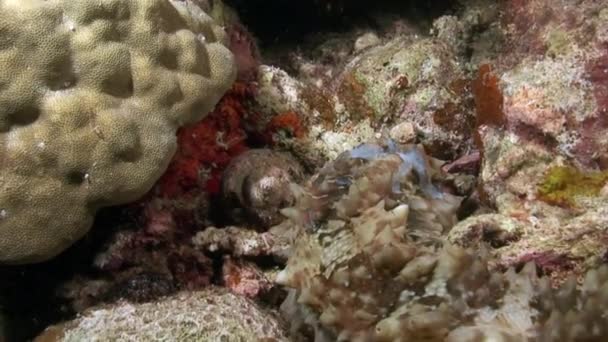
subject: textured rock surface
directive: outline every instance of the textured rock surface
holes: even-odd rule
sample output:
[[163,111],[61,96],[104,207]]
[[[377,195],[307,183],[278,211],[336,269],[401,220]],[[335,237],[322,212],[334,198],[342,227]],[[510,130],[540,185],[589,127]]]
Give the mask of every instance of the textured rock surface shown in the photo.
[[[525,3],[505,2],[498,9],[502,16],[476,38],[480,42],[494,37],[494,55],[481,58],[476,51],[490,52],[485,45],[472,45],[474,59],[481,61],[480,71],[473,88],[477,112],[477,142],[481,150],[480,194],[485,203],[497,209],[499,214],[490,225],[498,240],[493,251],[502,266],[518,265],[533,260],[558,283],[568,274],[573,272],[582,278],[585,270],[604,263],[608,250],[605,245],[608,206],[602,189],[608,180],[608,147],[606,137],[607,90],[606,85],[608,46],[606,17],[608,10],[605,3],[596,1],[562,2],[557,7],[553,1],[534,0]],[[475,236],[481,226],[473,219],[462,222],[450,238],[456,242],[461,239],[457,236],[468,230],[467,235]],[[508,240],[501,240],[513,222],[525,228]],[[464,244],[471,246],[472,240]]]
[[265,340],[272,341],[288,341],[282,330],[281,324],[273,313],[261,308],[249,300],[220,288],[211,288],[200,292],[181,293],[155,302],[140,304],[133,304],[122,302],[109,306],[89,310],[73,321],[49,328],[35,340],[49,342],[92,341],[224,341],[228,342]]
[[605,241],[608,212],[606,194],[601,191],[608,179],[608,171],[580,170],[571,161],[538,143],[528,141],[513,132],[505,132],[492,128],[484,128],[481,135],[484,142],[484,157],[480,177],[484,194],[496,207],[498,213],[489,220],[483,217],[472,217],[460,223],[449,235],[450,240],[464,246],[475,246],[481,231],[491,232],[480,239],[496,247],[491,250],[498,259],[498,264],[505,266],[518,265],[530,261],[536,261],[539,267],[558,282],[563,281],[565,276],[574,272],[581,277],[587,269],[603,264],[606,251]]
[[[475,66],[469,66],[465,51],[470,34],[478,24],[475,20],[446,15],[437,19],[430,33],[420,25],[388,16],[378,21],[378,27],[363,31],[359,28],[344,32],[327,34],[315,44],[304,45],[285,53],[289,62],[280,64],[284,69],[262,65],[258,71],[260,91],[256,101],[264,122],[278,114],[291,111],[297,113],[306,130],[302,136],[287,134],[277,137],[276,141],[316,167],[359,144],[387,135],[390,129],[406,121],[412,126],[404,138],[412,143],[422,143],[431,155],[444,159],[452,159],[473,149],[472,132],[474,128],[474,105],[471,90],[470,75]],[[370,42],[363,42],[373,36]]]
[[2,67],[0,73],[0,203],[0,263],[36,262],[52,257],[81,237],[89,227],[95,211],[100,207],[132,201],[144,194],[164,171],[175,149],[175,130],[180,126],[198,119],[210,111],[233,80],[235,73],[232,55],[222,44],[224,34],[205,13],[188,2],[162,0],[144,1],[30,1],[0,1],[0,63]]
[[421,39],[413,35],[394,38],[357,56],[348,64],[336,85],[338,99],[344,106],[351,120],[358,121],[364,118],[370,118],[375,128],[384,123],[398,122],[403,119],[414,123],[426,147],[432,149],[435,155],[442,155],[452,157],[449,153],[458,153],[471,145],[470,136],[473,113],[468,102],[470,97],[465,90],[467,86],[465,65],[453,45],[453,41],[462,41],[458,36],[446,41],[431,37]]

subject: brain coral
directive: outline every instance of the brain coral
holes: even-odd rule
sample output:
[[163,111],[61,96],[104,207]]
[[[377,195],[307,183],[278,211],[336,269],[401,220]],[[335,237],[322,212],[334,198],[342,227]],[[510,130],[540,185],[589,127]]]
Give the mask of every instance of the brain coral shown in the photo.
[[232,293],[225,289],[211,287],[199,292],[183,292],[156,302],[137,304],[122,302],[109,306],[92,309],[84,313],[78,318],[65,324],[49,328],[34,341],[75,341],[161,341],[165,342],[176,341],[222,341],[229,342],[252,341],[289,341],[282,330],[280,322],[274,313],[264,309],[246,298]]
[[435,163],[414,147],[364,145],[344,153],[327,165],[298,192],[296,205],[282,212],[290,218],[281,224],[294,228],[300,233],[286,267],[277,277],[277,281],[292,288],[282,308],[292,324],[292,331],[305,331],[304,327],[311,326],[315,329],[315,341],[580,341],[604,341],[608,336],[608,316],[604,313],[608,303],[608,267],[590,271],[579,290],[573,280],[557,290],[551,288],[549,277],[539,278],[533,264],[528,264],[519,273],[511,269],[505,273],[489,270],[490,255],[485,250],[473,251],[445,242],[444,236],[456,220],[455,213],[460,203],[460,198],[440,191],[432,180],[439,178]]
[[144,194],[166,168],[176,148],[175,130],[180,126],[197,120],[210,111],[235,78],[234,59],[223,43],[224,34],[205,13],[188,1],[152,0],[123,1],[119,0],[0,0],[0,263],[21,263],[41,261],[53,257],[86,233],[98,208],[132,201]]

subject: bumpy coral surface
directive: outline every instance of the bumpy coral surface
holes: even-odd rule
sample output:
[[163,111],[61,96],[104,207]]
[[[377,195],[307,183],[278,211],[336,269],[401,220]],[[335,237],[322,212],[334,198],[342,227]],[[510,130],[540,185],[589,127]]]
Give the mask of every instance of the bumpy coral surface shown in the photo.
[[188,341],[288,341],[279,322],[273,313],[262,308],[245,298],[219,288],[210,288],[204,291],[178,294],[159,301],[142,304],[133,304],[126,302],[120,302],[114,305],[92,309],[73,321],[57,326],[48,328],[36,341],[65,341]]
[[[505,272],[491,271],[492,258],[485,248],[474,250],[451,244],[443,238],[455,222],[455,212],[460,204],[459,198],[439,190],[438,175],[435,163],[414,147],[396,148],[390,145],[384,148],[376,145],[364,145],[343,154],[335,161],[328,164],[300,190],[297,205],[283,211],[290,219],[281,224],[300,232],[286,268],[277,277],[277,281],[293,288],[281,310],[290,318],[292,331],[301,331],[305,325],[315,328],[315,341],[578,341],[582,340],[601,341],[608,337],[608,318],[602,311],[608,303],[608,267],[588,271],[579,289],[573,277],[558,289],[552,288],[550,277],[539,277],[535,265],[529,262],[519,273],[512,268]],[[514,222],[510,228],[513,237],[521,233]],[[486,220],[502,222],[493,214]]]
[[[211,202],[220,195],[224,170],[232,159],[247,150],[247,134],[245,130],[251,118],[247,106],[255,90],[253,84],[237,81],[208,115],[198,122],[180,128],[177,133],[178,148],[167,170],[149,193],[140,200],[127,206],[127,217],[132,217],[135,221],[127,224],[109,238],[105,247],[97,251],[93,265],[95,276],[76,277],[67,284],[64,293],[77,311],[97,303],[120,297],[131,300],[141,297],[152,298],[159,292],[151,282],[141,280],[151,279],[150,275],[159,278],[159,282],[170,284],[159,291],[184,289],[195,290],[208,285],[217,275],[212,260],[200,250],[193,249],[191,239],[194,234],[210,224]],[[235,238],[241,231],[225,230]],[[99,226],[100,231],[108,226]]]
[[175,130],[181,125],[197,120],[210,111],[235,78],[234,58],[222,44],[224,35],[206,14],[189,2],[163,0],[145,1],[50,1],[32,0],[28,1],[0,1],[0,63],[2,67],[0,73],[0,189],[0,262],[13,263],[36,262],[52,257],[81,237],[89,228],[94,213],[100,207],[133,201],[148,191],[167,166],[176,148]]

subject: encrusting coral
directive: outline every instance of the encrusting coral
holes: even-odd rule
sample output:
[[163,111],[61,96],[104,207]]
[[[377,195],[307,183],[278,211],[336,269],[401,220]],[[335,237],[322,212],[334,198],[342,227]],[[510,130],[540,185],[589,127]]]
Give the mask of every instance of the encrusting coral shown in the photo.
[[40,342],[101,341],[230,341],[288,341],[280,321],[273,312],[265,309],[248,300],[225,289],[212,287],[201,291],[193,292],[183,292],[151,303],[133,304],[126,302],[119,302],[113,305],[95,308],[89,310],[73,321],[49,328],[34,341]]
[[0,263],[25,263],[46,260],[56,255],[86,233],[98,208],[133,201],[146,193],[165,170],[176,148],[175,131],[182,125],[196,121],[209,112],[234,80],[236,73],[233,56],[225,46],[225,33],[201,10],[189,1],[154,0],[150,1],[54,1],[31,0],[27,1],[0,1],[0,84],[4,85],[0,91]]
[[282,211],[289,218],[279,225],[298,232],[287,266],[277,277],[277,281],[293,289],[281,308],[291,323],[291,332],[304,331],[308,325],[315,329],[315,341],[479,341],[559,341],[602,340],[608,337],[608,318],[602,311],[608,304],[608,267],[589,271],[581,287],[572,279],[557,289],[553,289],[550,277],[539,277],[534,264],[529,263],[518,272],[512,268],[505,272],[491,269],[492,259],[486,248],[468,249],[448,242],[444,237],[456,221],[456,211],[460,204],[460,198],[443,191],[437,161],[429,158],[415,146],[397,146],[390,143],[385,146],[366,144],[342,154],[334,161],[325,165],[303,188],[295,188],[297,195],[296,205]]

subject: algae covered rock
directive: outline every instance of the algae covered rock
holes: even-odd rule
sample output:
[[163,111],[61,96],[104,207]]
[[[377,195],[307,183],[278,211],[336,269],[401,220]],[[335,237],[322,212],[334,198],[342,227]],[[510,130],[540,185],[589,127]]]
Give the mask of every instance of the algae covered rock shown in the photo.
[[91,309],[72,321],[61,325],[48,328],[36,341],[179,341],[288,341],[276,316],[270,311],[265,310],[244,297],[232,293],[225,289],[217,288],[211,288],[197,292],[185,292],[154,302],[139,304],[131,304],[127,302],[120,302],[110,306]]
[[0,263],[25,263],[46,260],[59,253],[86,233],[98,208],[134,201],[146,192],[164,171],[176,148],[175,130],[180,126],[198,120],[210,110],[230,86],[235,76],[234,59],[223,43],[225,34],[204,12],[190,2],[162,0],[121,1],[117,0],[91,1],[34,0],[20,1],[1,0],[0,9]]
[[372,47],[357,56],[347,65],[336,86],[338,99],[343,104],[351,119],[357,121],[366,118],[371,118],[374,125],[407,121],[413,123],[421,141],[432,154],[444,158],[450,158],[471,146],[470,139],[473,117],[466,65],[459,52],[453,45],[463,40],[455,38],[447,41],[433,37],[420,38],[416,35],[406,35],[390,39],[386,43]]
[[471,66],[478,70],[472,89],[476,110],[474,140],[481,153],[481,165],[478,188],[481,202],[496,209],[498,215],[474,217],[461,222],[449,235],[452,242],[471,247],[480,240],[490,244],[498,264],[507,267],[535,261],[544,274],[550,274],[555,283],[561,283],[567,275],[572,274],[582,277],[586,270],[605,263],[606,247],[604,240],[608,209],[605,190],[608,179],[608,143],[605,132],[608,127],[607,112],[607,38],[606,3],[593,1],[567,2],[557,8],[550,0],[533,0],[521,5],[508,1],[495,8],[501,15],[475,35]]

